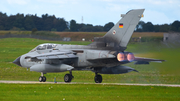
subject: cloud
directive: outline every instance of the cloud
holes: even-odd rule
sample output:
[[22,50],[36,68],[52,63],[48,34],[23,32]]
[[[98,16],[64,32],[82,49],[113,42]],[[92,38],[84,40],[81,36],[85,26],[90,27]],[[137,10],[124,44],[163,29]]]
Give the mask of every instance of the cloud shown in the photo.
[[44,3],[57,4],[63,4],[67,2],[69,0],[36,0],[39,2]]
[[10,4],[13,4],[24,5],[28,4],[29,0],[8,0],[6,1]]
[[146,1],[150,4],[161,6],[165,6],[172,5],[178,5],[176,4],[180,2],[177,0],[155,0],[157,1],[152,0],[148,0]]
[[144,21],[145,20],[147,22],[152,22],[154,24],[163,24],[168,23],[168,24],[172,22],[169,22],[173,19],[169,18],[168,17],[164,12],[160,12],[151,10],[146,10],[144,13],[145,17],[144,15],[144,18],[140,19]]
[[82,0],[38,0],[36,1],[44,3],[57,4],[70,4],[68,5],[73,4],[79,4],[77,3],[82,2]]

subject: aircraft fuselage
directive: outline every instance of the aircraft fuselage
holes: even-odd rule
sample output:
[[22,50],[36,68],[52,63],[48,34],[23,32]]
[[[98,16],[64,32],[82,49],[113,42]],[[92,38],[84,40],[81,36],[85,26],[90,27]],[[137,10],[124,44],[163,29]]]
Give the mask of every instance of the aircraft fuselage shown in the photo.
[[[122,64],[117,60],[115,55],[113,54],[117,51],[103,50],[95,50],[96,47],[80,45],[71,45],[55,44],[57,45],[56,48],[51,49],[47,49],[47,47],[43,49],[38,49],[38,45],[35,50],[31,51],[28,53],[21,56],[20,61],[21,66],[24,67],[29,68],[34,65],[39,64],[55,64],[53,65],[62,64],[66,64],[70,65],[74,67],[74,69],[82,68],[101,67],[110,67]],[[55,52],[56,51],[63,51],[61,52],[67,51],[72,52],[76,52],[77,59],[72,59],[66,58],[68,59],[51,60],[47,59],[39,60],[33,60],[29,58],[25,59],[26,56],[42,54]],[[90,60],[95,60],[93,59],[97,59],[97,61],[92,61]],[[111,58],[108,60],[106,60],[106,58]],[[48,44],[44,44],[42,45],[46,45]]]

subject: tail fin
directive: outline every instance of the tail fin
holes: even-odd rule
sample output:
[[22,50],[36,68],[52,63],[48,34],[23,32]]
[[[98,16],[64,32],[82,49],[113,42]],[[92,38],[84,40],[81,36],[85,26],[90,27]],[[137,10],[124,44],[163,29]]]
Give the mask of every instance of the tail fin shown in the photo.
[[133,9],[135,10],[131,10],[125,14],[122,15],[122,19],[117,22],[116,25],[111,28],[105,35],[106,36],[103,36],[104,41],[108,43],[111,42],[112,42],[121,47],[126,47],[135,29],[135,28],[139,21],[142,16],[143,13],[145,9]]

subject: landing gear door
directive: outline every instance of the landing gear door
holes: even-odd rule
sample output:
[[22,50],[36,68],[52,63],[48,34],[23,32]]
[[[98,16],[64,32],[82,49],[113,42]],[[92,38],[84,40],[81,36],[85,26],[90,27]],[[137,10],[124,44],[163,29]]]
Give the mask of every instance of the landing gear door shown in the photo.
[[78,59],[78,66],[81,67],[87,66],[86,55],[86,53],[88,52],[84,51],[81,53],[77,53]]

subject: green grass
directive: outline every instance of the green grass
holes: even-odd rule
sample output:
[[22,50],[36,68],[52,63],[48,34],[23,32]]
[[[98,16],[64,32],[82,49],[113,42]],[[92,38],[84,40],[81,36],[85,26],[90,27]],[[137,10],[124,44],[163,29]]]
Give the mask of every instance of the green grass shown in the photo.
[[116,101],[120,100],[123,101],[127,101],[131,100],[136,101],[145,101],[143,100],[150,101],[159,101],[159,100],[163,101],[176,100],[180,100],[180,88],[172,87],[168,87],[148,86],[130,86],[110,85],[106,85],[86,84],[37,84],[0,84],[0,99],[1,101],[6,100],[14,100],[18,101],[20,100],[33,101],[31,100],[38,101],[50,100],[53,101],[57,100],[76,101],[96,101],[103,100],[101,101],[107,100]]

